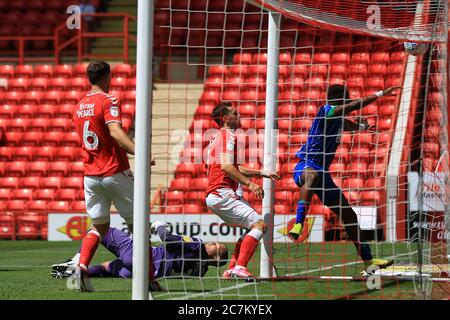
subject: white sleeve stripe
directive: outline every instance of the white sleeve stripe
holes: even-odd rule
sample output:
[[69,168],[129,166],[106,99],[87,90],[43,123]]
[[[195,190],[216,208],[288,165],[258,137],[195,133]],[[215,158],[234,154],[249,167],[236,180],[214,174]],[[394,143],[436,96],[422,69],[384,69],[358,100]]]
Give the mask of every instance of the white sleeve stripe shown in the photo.
[[122,125],[122,121],[118,120],[110,120],[104,123],[107,124],[113,122],[121,123]]

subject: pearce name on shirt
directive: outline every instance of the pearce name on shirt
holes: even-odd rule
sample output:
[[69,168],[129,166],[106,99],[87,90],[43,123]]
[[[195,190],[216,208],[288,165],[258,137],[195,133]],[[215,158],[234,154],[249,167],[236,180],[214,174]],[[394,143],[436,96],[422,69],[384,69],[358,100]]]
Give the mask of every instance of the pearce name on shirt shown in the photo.
[[80,103],[79,108],[77,112],[77,116],[78,118],[82,118],[87,117],[94,116],[94,112],[95,104],[88,104]]

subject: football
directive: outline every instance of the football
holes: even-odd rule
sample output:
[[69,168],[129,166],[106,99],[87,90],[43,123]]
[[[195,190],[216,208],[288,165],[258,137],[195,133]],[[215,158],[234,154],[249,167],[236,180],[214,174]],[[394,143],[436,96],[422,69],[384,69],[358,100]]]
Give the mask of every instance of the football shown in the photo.
[[417,43],[409,42],[405,42],[404,45],[405,50],[410,54],[414,56],[416,56],[423,55],[428,49],[428,44],[424,43]]

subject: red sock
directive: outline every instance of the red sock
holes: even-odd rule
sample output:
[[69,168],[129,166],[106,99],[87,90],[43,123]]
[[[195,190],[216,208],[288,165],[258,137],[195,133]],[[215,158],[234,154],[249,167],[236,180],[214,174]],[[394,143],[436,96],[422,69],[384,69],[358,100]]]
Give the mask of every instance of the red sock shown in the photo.
[[262,233],[260,230],[256,229],[252,229],[243,239],[238,259],[237,260],[237,264],[238,266],[247,267],[248,263],[253,255],[259,243],[259,241],[262,237]]
[[85,236],[82,241],[80,256],[79,265],[89,266],[90,263],[97,249],[100,242],[100,235],[95,231],[89,231]]
[[228,269],[231,269],[235,267],[237,259],[238,259],[242,242],[243,242],[243,239],[239,239],[236,244],[235,247],[232,257],[230,261]]

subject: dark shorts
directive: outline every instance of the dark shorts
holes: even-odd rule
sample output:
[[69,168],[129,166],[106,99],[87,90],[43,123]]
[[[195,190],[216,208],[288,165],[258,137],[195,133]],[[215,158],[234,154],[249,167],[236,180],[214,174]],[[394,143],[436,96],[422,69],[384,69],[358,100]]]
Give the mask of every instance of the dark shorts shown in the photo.
[[304,183],[301,179],[302,174],[306,168],[310,168],[314,169],[319,176],[319,181],[318,185],[314,187],[314,192],[320,199],[323,204],[327,206],[334,204],[339,203],[342,195],[342,191],[334,182],[331,176],[328,172],[318,165],[312,162],[304,160],[300,160],[296,166],[293,175],[295,183],[300,187]]
[[120,259],[116,259],[116,260],[111,261],[108,268],[108,271],[112,277],[132,278],[132,270],[129,266],[125,266],[121,260]]

